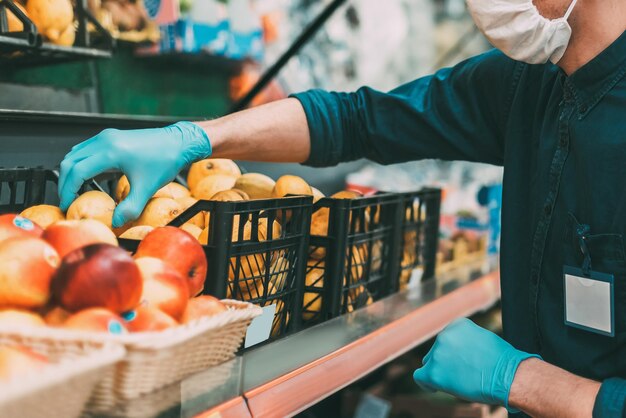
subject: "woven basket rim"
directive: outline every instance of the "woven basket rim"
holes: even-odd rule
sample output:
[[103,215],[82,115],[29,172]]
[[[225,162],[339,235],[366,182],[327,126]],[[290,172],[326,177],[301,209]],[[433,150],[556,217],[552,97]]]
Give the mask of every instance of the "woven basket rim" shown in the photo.
[[69,380],[80,376],[114,364],[123,359],[125,355],[126,351],[122,345],[107,343],[84,354],[80,354],[75,358],[64,360],[59,361],[61,362],[49,364],[39,372],[25,375],[24,378],[14,379],[3,385],[0,385],[0,404],[3,404],[15,401],[50,387],[63,384]]
[[217,330],[232,323],[247,320],[251,320],[262,314],[262,308],[251,303],[233,300],[222,300],[228,310],[212,316],[203,318],[162,331],[152,332],[142,332],[117,335],[95,332],[77,331],[51,327],[36,327],[24,329],[9,327],[0,327],[0,334],[21,336],[30,338],[49,339],[70,342],[93,342],[102,344],[115,343],[125,346],[129,350],[135,349],[148,350],[156,350],[168,348],[185,342],[210,330]]

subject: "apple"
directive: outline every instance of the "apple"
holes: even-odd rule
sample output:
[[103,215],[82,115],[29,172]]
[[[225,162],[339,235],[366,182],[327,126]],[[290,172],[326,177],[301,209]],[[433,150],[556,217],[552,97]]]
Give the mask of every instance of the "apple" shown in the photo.
[[70,221],[61,221],[54,224],[47,228],[42,237],[53,246],[62,258],[69,253],[81,247],[92,244],[100,243],[104,243],[117,246],[117,239],[112,231],[99,221],[93,220],[72,220]]
[[82,310],[72,315],[63,323],[63,327],[69,329],[85,331],[102,332],[106,332],[112,334],[126,334],[128,331],[122,318],[113,312],[103,308],[90,308],[88,309]]
[[176,227],[167,226],[158,228],[149,233],[139,245],[134,258],[149,257],[153,257],[161,259],[175,269],[188,281],[190,298],[200,293],[204,287],[204,283],[208,267],[206,257],[202,247],[198,241],[190,234]]
[[190,299],[186,310],[182,318],[182,323],[187,323],[205,317],[210,317],[227,310],[226,306],[218,299],[209,295],[203,295]]
[[187,280],[176,270],[164,262],[160,259],[151,257],[143,257],[136,259],[136,263],[141,273],[143,280],[143,291],[141,299],[146,305],[155,307],[166,313],[176,320],[180,320],[187,306],[189,297],[189,292]]
[[116,204],[114,200],[106,193],[99,191],[88,191],[77,198],[70,206],[67,211],[66,216],[67,220],[93,219],[101,222],[109,228],[112,228],[112,219]]
[[159,331],[180,325],[179,323],[169,315],[155,307],[143,305],[125,315],[126,327],[130,332],[138,332]]
[[[182,211],[185,211],[199,201],[191,196],[186,196],[182,197],[176,199],[180,206]],[[206,222],[205,219],[205,214],[202,210],[193,217],[187,222],[195,225],[200,228],[204,228]]]
[[154,227],[158,227],[166,225],[180,214],[183,210],[180,204],[176,200],[163,197],[157,197],[149,200],[139,218],[131,224],[134,226],[147,225]]
[[143,283],[139,269],[130,254],[123,249],[109,244],[93,244],[78,249],[66,255],[62,260],[61,264],[54,277],[51,285],[52,293],[56,301],[64,308],[73,312],[88,308],[97,307],[106,308],[114,312],[121,313],[134,309],[140,302]]
[[44,306],[48,302],[50,295],[50,283],[56,269],[60,263],[60,258],[53,247],[40,238],[24,237],[14,237],[0,243],[0,306],[23,308],[36,308]]
[[203,229],[192,223],[188,222],[179,227],[183,230],[189,233],[195,238],[198,240],[200,239],[200,235],[202,234]]
[[46,325],[42,317],[35,313],[25,310],[5,309],[0,311],[0,327],[15,327],[24,328],[42,326]]
[[205,159],[196,162],[190,166],[187,178],[187,182],[190,189],[193,190],[199,182],[208,177],[221,174],[225,174],[236,178],[240,176],[241,172],[237,164],[231,160],[225,159],[214,158],[210,159]]
[[20,216],[24,217],[31,220],[44,229],[45,229],[52,224],[59,221],[65,220],[65,216],[61,210],[55,206],[42,204],[30,207],[21,212]]
[[[190,196],[190,191],[182,185],[174,182],[170,182],[161,188],[152,196],[153,198],[160,197],[164,197],[173,199],[177,199],[183,197]],[[124,174],[118,181],[114,195],[115,199],[118,203],[127,197],[130,192],[131,188],[127,177]]]
[[154,227],[147,225],[141,225],[139,226],[131,227],[121,234],[120,233],[119,238],[138,240],[142,240],[146,235],[154,229]]
[[10,238],[18,236],[35,237],[40,237],[43,233],[43,229],[32,221],[19,215],[13,214],[7,214],[3,215],[0,215],[0,242]]
[[115,201],[119,203],[120,202],[129,194],[130,190],[130,185],[128,179],[126,175],[122,175],[122,176],[118,181],[114,195],[115,199]]
[[187,197],[191,195],[191,192],[187,188],[180,184],[175,182],[172,182],[167,184],[157,191],[153,197],[164,197],[174,199],[178,199],[183,197]]
[[32,374],[39,371],[49,364],[47,357],[37,353],[25,347],[2,345],[0,348],[0,381],[8,381],[22,377],[28,374]]
[[45,314],[44,319],[45,323],[50,326],[56,327],[57,326],[61,326],[72,314],[66,310],[58,306],[53,308]]

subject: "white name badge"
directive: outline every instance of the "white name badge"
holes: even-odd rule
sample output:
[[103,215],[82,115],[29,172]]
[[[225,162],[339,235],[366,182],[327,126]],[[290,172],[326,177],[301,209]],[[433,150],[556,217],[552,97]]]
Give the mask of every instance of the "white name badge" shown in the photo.
[[592,271],[586,274],[579,268],[564,266],[564,278],[565,322],[568,326],[612,337],[615,335],[614,312],[614,275]]

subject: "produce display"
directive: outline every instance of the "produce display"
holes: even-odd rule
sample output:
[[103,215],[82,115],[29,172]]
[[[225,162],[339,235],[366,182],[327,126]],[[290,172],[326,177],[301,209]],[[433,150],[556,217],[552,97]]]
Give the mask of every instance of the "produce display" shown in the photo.
[[[88,191],[78,196],[65,213],[50,205],[38,205],[27,208],[19,216],[27,222],[31,220],[33,236],[42,238],[55,252],[58,258],[54,277],[49,280],[51,302],[45,301],[35,307],[42,316],[53,311],[52,320],[57,327],[68,319],[57,310],[62,309],[68,313],[91,310],[70,323],[88,323],[90,317],[96,325],[105,317],[102,312],[93,309],[105,309],[114,315],[109,318],[114,332],[136,331],[146,327],[137,324],[150,323],[150,330],[166,328],[172,324],[154,311],[143,307],[146,303],[178,321],[194,316],[184,314],[184,305],[173,296],[172,288],[176,289],[176,278],[182,277],[187,287],[187,299],[202,292],[207,273],[207,256],[200,244],[207,245],[210,235],[211,221],[209,212],[200,211],[178,228],[166,225],[200,200],[231,202],[276,198],[291,195],[313,194],[313,189],[302,179],[296,176],[283,176],[277,181],[258,173],[242,173],[234,161],[223,159],[206,159],[193,164],[187,174],[188,188],[178,183],[169,183],[156,192],[137,219],[119,228],[112,228],[112,218],[116,205],[128,196],[131,186],[125,175],[120,177],[110,195],[101,191]],[[277,304],[272,335],[276,336],[289,320],[283,296],[296,290],[286,279],[294,267],[294,255],[289,249],[232,257],[228,273],[229,282],[226,297],[263,304]],[[284,224],[290,220],[289,211],[275,215],[270,221],[266,215],[234,216],[232,242],[264,242],[281,238]],[[133,256],[118,246],[118,238],[140,241]],[[96,274],[98,279],[88,281],[81,278]],[[171,300],[161,301],[165,293]],[[16,227],[8,222],[9,230]]]
[[[365,277],[369,256],[368,243],[357,243],[349,246],[346,253],[345,270],[342,285],[345,290],[342,294],[341,305],[346,307],[347,312],[351,312],[357,307],[362,307],[372,303],[373,299],[367,288],[362,283]],[[324,286],[324,277],[326,253],[326,248],[322,246],[316,247],[312,246],[307,265],[303,315],[305,321],[315,319],[321,311],[323,299],[322,290]],[[322,207],[312,214],[310,234],[313,236],[324,237],[328,236],[330,217],[330,208]],[[370,222],[369,211],[363,211],[362,218],[356,216],[354,220],[351,213],[348,218],[348,223],[352,230],[364,232],[368,229]],[[363,194],[357,191],[349,190],[344,190],[331,195],[330,199],[353,199],[362,198]],[[375,241],[372,245],[372,264],[380,263],[380,241]],[[314,190],[318,200],[325,197],[320,191]],[[376,270],[375,264],[371,269]]]
[[[35,25],[38,31],[44,38],[47,41],[57,45],[68,46],[73,46],[76,35],[76,29],[74,19],[74,9],[70,0],[16,0],[15,4]],[[23,23],[11,12],[7,10],[8,24],[8,28],[9,32],[20,31],[24,30]]]
[[193,302],[191,312],[186,312],[191,299],[202,291],[208,264],[199,241],[183,230],[172,227],[157,227],[147,233],[134,256],[118,246],[117,238],[109,227],[115,203],[105,193],[92,191],[81,195],[69,208],[64,220],[57,208],[42,205],[26,209],[23,213],[47,225],[45,229],[29,219],[17,214],[0,215],[0,266],[0,327],[28,327],[45,326],[117,334],[129,332],[158,331],[227,310],[219,300],[206,295]]
[[[295,253],[288,249],[277,250],[232,256],[228,268],[228,278],[227,297],[257,303],[262,306],[276,304],[275,314],[271,332],[271,336],[278,336],[290,322],[290,305],[286,305],[286,300],[292,300],[295,290],[294,283],[288,282],[287,277],[293,279],[292,274],[295,262]],[[262,199],[275,199],[290,195],[312,195],[311,187],[302,179],[296,176],[284,176],[275,181],[267,176],[257,173],[241,173],[237,165],[230,160],[218,159],[208,159],[195,163],[190,167],[187,178],[192,198],[212,201],[229,202],[241,202]],[[291,220],[289,211],[279,211],[272,215],[252,211],[234,215],[231,239],[232,243],[249,243],[273,241],[284,237],[285,227]],[[204,212],[204,225],[198,239],[204,246],[209,244],[211,221],[210,213]],[[181,227],[195,232],[199,213]]]
[[[195,316],[186,312],[192,305],[189,300],[203,291],[208,271],[209,249],[221,244],[209,242],[212,227],[211,214],[216,206],[204,206],[185,215],[186,222],[176,222],[177,227],[167,225],[199,201],[238,202],[309,195],[317,202],[326,196],[299,177],[287,174],[276,180],[259,173],[243,173],[231,159],[207,159],[191,164],[186,176],[188,186],[173,182],[159,189],[148,202],[138,218],[120,228],[112,228],[112,217],[116,206],[130,194],[131,186],[125,175],[109,186],[112,195],[99,191],[88,191],[77,197],[64,214],[58,207],[43,204],[27,208],[19,215],[0,215],[0,257],[29,259],[23,268],[38,263],[37,274],[13,273],[13,277],[49,275],[43,280],[26,280],[9,293],[0,290],[0,306],[31,311],[41,316],[47,325],[61,327],[68,322],[75,328],[93,322],[94,329],[120,333],[166,329]],[[293,303],[302,304],[302,318],[305,322],[319,319],[326,293],[328,258],[327,245],[311,245],[308,257],[302,301],[294,301],[296,253],[278,248],[233,253],[224,271],[228,274],[225,297],[265,305],[276,304],[272,335],[277,336],[290,320]],[[356,205],[343,206],[348,235],[343,260],[343,277],[334,278],[331,287],[341,289],[340,302],[342,312],[349,312],[372,303],[374,299],[387,292],[388,284],[379,294],[377,281],[386,274],[382,268],[387,251],[385,225],[380,221],[385,200],[365,201],[362,192],[345,190],[329,196],[332,200],[317,206],[312,213],[310,228],[311,237],[334,240],[329,234],[333,202],[357,199]],[[290,211],[243,211],[232,216],[232,234],[230,240],[233,244],[261,243],[284,238],[291,216]],[[399,253],[403,267],[416,263],[421,231],[408,231],[403,235],[405,244]],[[410,270],[401,270],[401,288],[408,280]],[[124,249],[118,246],[118,239],[139,241],[131,246],[124,241]],[[9,270],[0,274],[5,283],[11,283],[11,275]],[[38,248],[41,256],[37,258],[23,248]],[[101,327],[101,323],[112,324],[111,329]],[[407,211],[406,222],[413,220]],[[8,245],[1,242],[13,239]]]

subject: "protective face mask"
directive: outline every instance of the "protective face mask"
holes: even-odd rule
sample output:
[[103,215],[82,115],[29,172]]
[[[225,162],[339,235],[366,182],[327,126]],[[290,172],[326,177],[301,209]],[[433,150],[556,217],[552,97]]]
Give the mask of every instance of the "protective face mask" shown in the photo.
[[466,0],[471,14],[477,26],[492,44],[512,59],[532,64],[540,64],[545,63],[549,60],[556,64],[563,57],[571,37],[571,28],[567,20],[578,0],[573,0],[564,17],[553,20],[547,19],[541,15],[531,0]]

